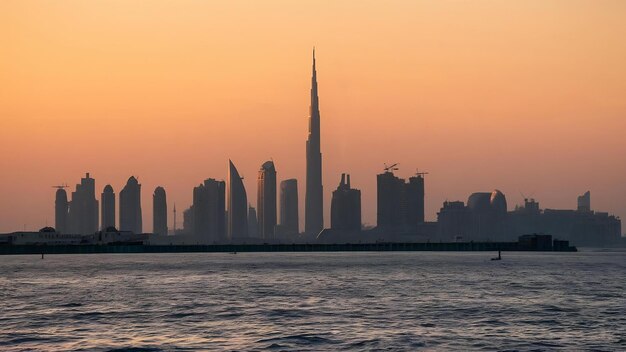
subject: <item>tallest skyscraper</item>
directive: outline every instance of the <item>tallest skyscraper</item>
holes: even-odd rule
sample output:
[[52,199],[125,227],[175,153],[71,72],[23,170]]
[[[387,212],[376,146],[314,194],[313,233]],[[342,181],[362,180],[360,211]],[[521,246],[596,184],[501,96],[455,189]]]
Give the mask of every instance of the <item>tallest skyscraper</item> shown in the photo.
[[305,233],[319,233],[323,228],[323,197],[322,174],[322,158],[320,144],[320,117],[318,95],[316,71],[315,58],[315,51],[313,48],[313,57],[310,112],[309,121],[309,130],[308,139],[306,145],[306,183],[305,206]]

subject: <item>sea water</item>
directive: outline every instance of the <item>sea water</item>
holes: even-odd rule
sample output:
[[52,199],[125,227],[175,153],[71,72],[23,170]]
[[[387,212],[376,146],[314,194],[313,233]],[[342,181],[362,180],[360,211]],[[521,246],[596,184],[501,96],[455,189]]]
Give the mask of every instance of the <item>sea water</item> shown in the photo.
[[498,253],[476,252],[351,252],[329,253],[236,253],[122,254],[49,255],[43,259],[37,255],[0,256],[0,351],[94,351],[127,350],[144,351],[213,350],[454,350],[626,350],[626,251],[583,250],[577,253],[503,253],[502,261],[490,261]]

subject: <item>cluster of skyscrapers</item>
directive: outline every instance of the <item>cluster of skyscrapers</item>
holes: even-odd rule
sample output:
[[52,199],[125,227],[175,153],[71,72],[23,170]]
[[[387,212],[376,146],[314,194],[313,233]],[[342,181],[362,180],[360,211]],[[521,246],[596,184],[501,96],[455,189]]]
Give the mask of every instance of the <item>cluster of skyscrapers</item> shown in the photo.
[[[426,222],[424,211],[425,192],[424,173],[417,173],[406,180],[398,177],[392,172],[398,169],[393,165],[377,176],[377,228],[364,231],[361,218],[361,191],[351,187],[350,174],[342,174],[338,188],[332,192],[330,230],[326,232],[332,241],[341,241],[344,235],[356,234],[358,239],[368,240],[449,240],[453,239],[499,241],[511,239],[525,233],[545,232],[582,243],[594,243],[590,238],[608,240],[621,237],[621,222],[617,217],[591,211],[589,192],[579,198],[577,211],[541,210],[535,200],[526,200],[525,205],[509,212],[504,194],[499,191],[473,193],[466,203],[459,201],[445,202],[438,214],[437,222]],[[153,233],[160,235],[172,234],[186,236],[187,241],[197,243],[215,243],[256,239],[269,242],[282,240],[297,241],[296,237],[299,233],[298,184],[296,179],[283,180],[277,189],[276,167],[272,160],[263,163],[258,170],[256,208],[251,206],[241,177],[233,162],[229,160],[226,181],[210,178],[193,188],[193,204],[183,212],[183,229],[168,229],[166,193],[164,187],[156,187],[153,196]],[[105,186],[99,203],[95,196],[95,180],[87,173],[69,199],[63,187],[59,187],[56,196],[56,230],[60,233],[89,234],[99,230],[113,230],[116,224],[115,193],[110,185]],[[318,86],[314,50],[313,57],[308,134],[306,145],[305,239],[309,240],[324,235],[322,164]],[[141,186],[135,177],[130,177],[125,186],[119,193],[119,230],[139,234],[143,232],[141,200]],[[177,211],[174,206],[174,224]]]
[[[58,186],[55,199],[55,223],[56,231],[60,233],[81,234],[91,234],[97,231],[117,230],[116,223],[116,195],[111,185],[106,185],[101,195],[101,205],[95,197],[95,181],[88,172],[85,177],[81,179],[81,183],[77,184],[70,201],[64,186]],[[138,234],[143,233],[141,198],[141,185],[135,177],[131,176],[119,194],[119,230]],[[157,187],[154,192],[153,201],[153,233],[167,235],[167,202],[164,187]]]

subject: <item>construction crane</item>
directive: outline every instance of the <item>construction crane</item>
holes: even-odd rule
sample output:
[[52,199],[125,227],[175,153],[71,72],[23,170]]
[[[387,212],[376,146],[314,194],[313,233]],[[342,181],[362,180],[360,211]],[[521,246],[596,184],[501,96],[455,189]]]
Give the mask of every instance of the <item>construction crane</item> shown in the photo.
[[423,176],[430,173],[427,172],[419,172],[419,169],[416,169],[416,175],[418,176],[420,176],[425,177]]
[[392,172],[399,169],[398,168],[397,166],[400,164],[396,163],[395,163],[389,166],[385,163],[384,171],[387,172]]
[[60,184],[62,185],[51,186],[54,188],[60,189],[64,189],[70,187],[66,184]]

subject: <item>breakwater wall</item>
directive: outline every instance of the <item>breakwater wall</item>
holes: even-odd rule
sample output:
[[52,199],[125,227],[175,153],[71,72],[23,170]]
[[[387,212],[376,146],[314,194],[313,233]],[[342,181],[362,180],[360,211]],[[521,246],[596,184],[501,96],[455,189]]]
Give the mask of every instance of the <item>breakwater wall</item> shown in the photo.
[[177,253],[212,252],[218,253],[247,252],[318,252],[389,251],[514,251],[571,252],[577,251],[576,247],[568,246],[542,248],[522,245],[517,242],[441,242],[439,243],[368,243],[324,244],[226,244],[204,245],[154,245],[132,244],[114,244],[98,245],[94,244],[78,245],[6,245],[0,246],[0,255],[35,254],[81,254],[104,253]]

